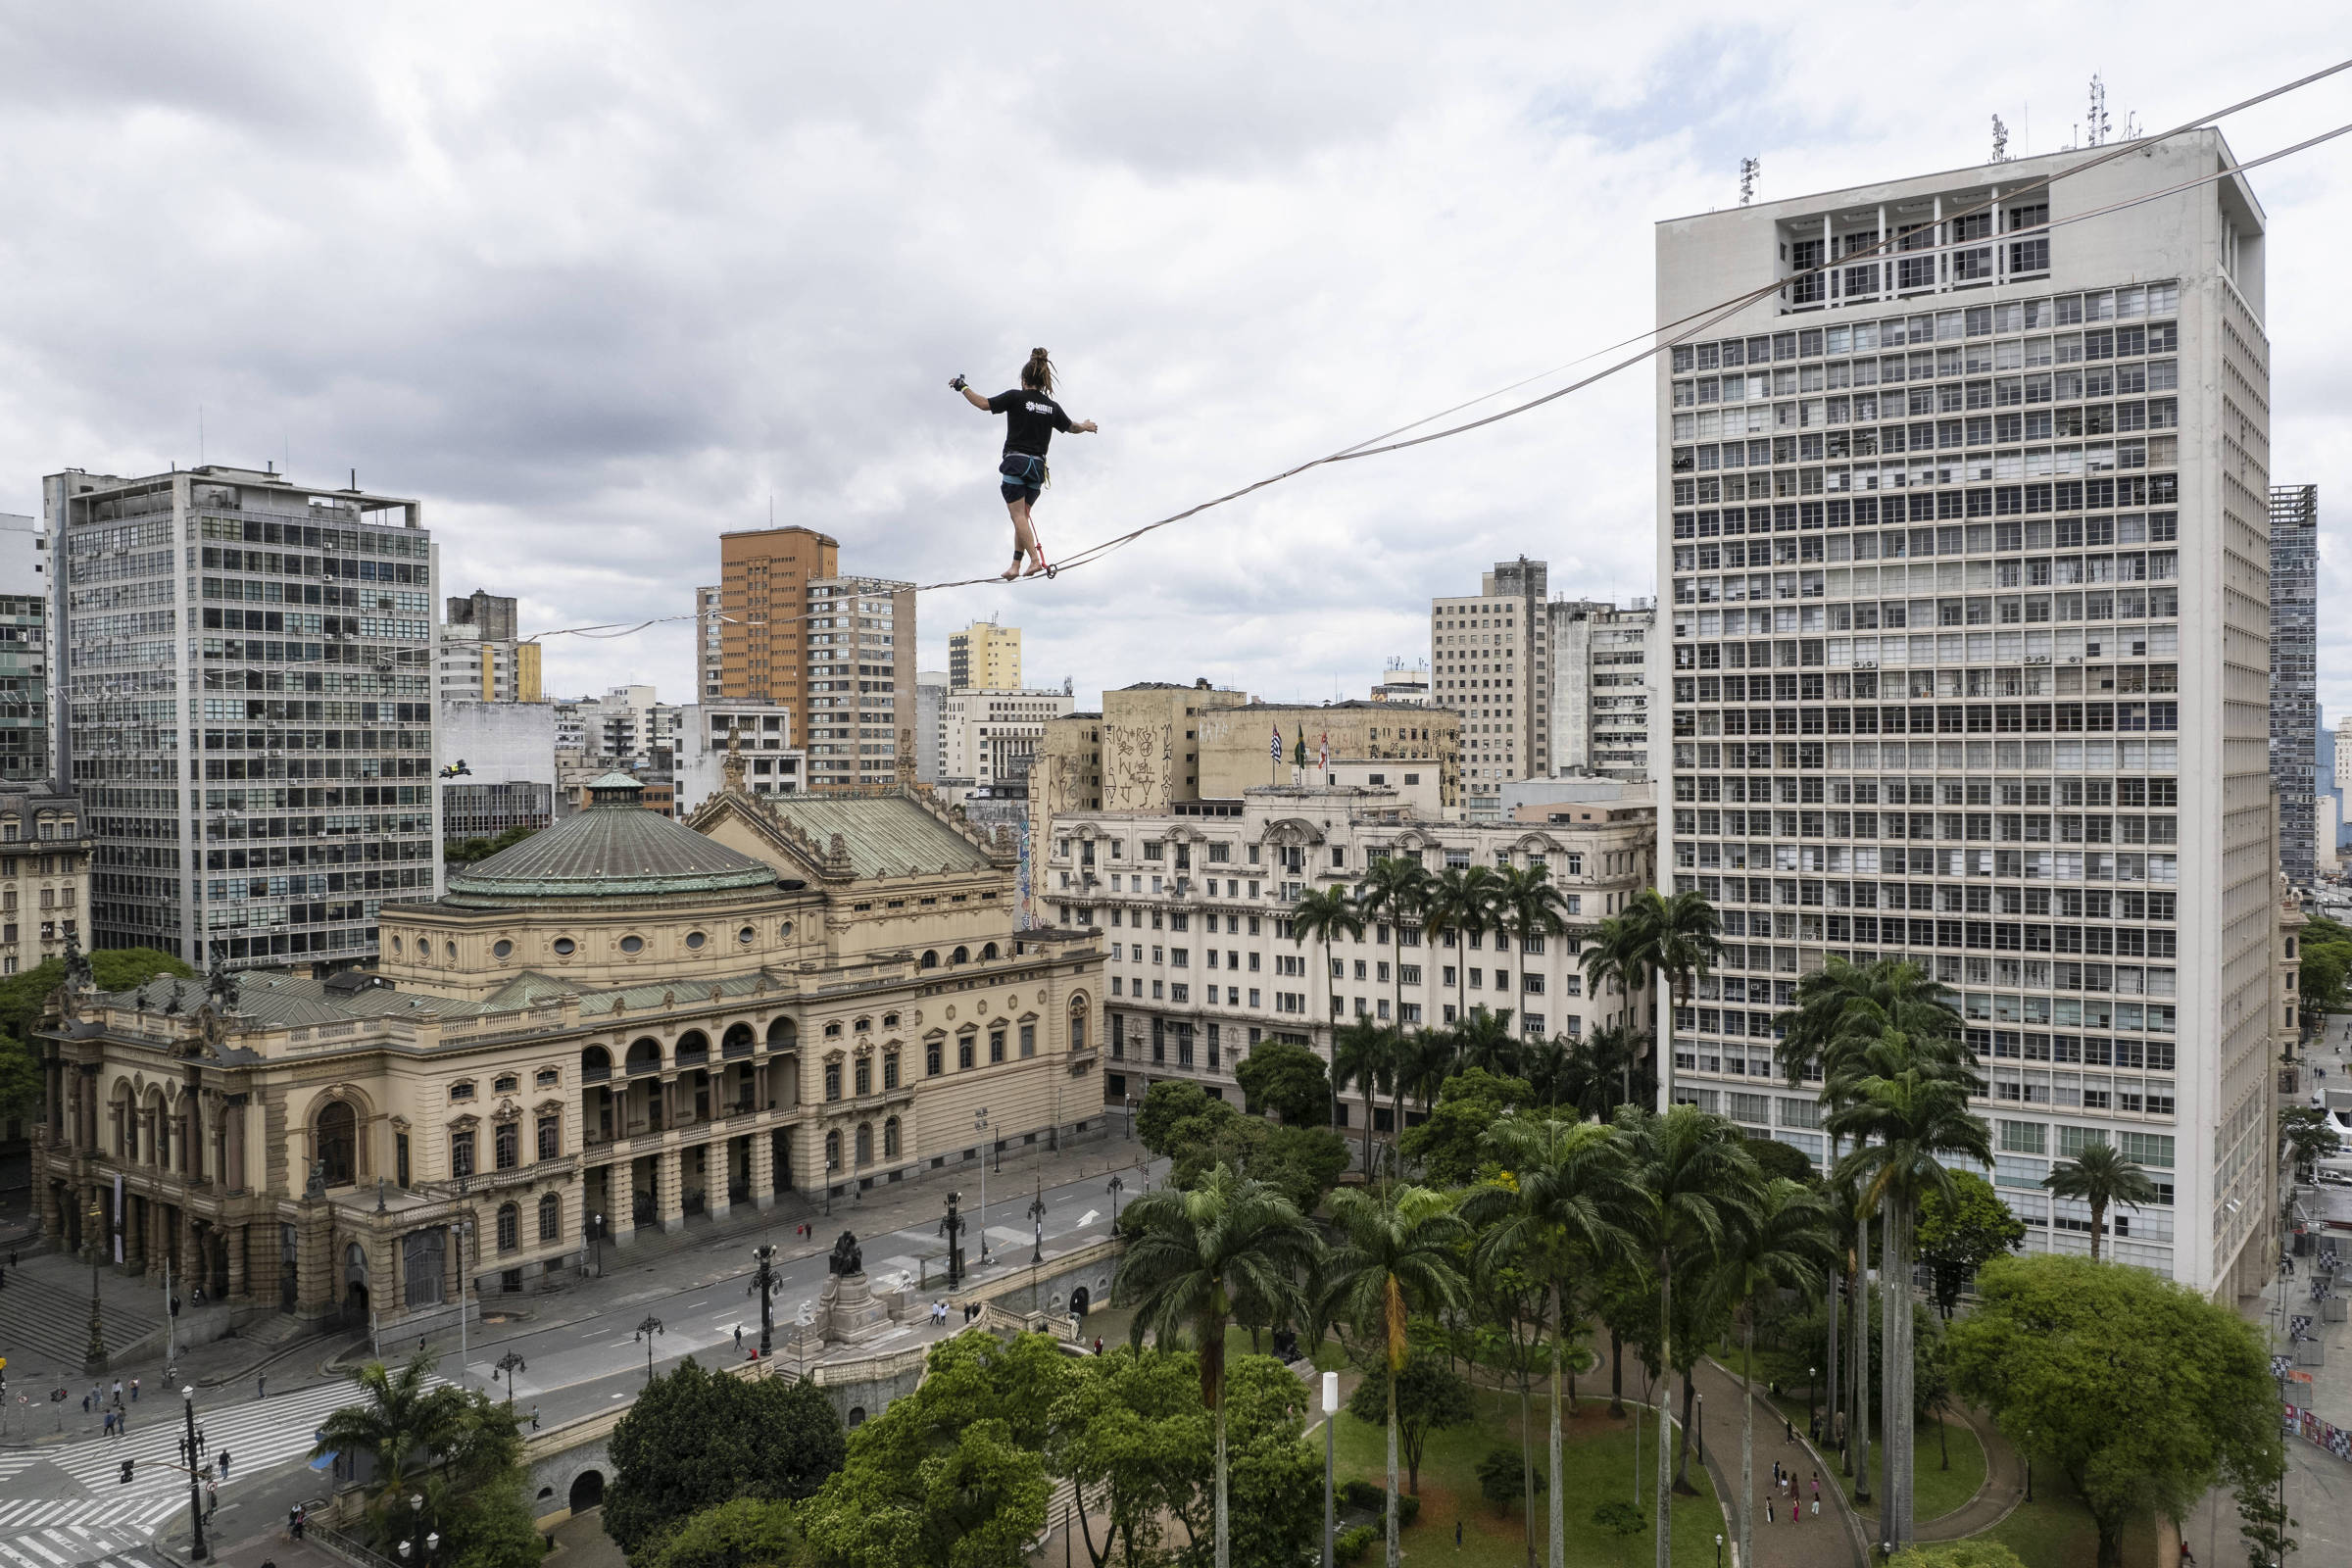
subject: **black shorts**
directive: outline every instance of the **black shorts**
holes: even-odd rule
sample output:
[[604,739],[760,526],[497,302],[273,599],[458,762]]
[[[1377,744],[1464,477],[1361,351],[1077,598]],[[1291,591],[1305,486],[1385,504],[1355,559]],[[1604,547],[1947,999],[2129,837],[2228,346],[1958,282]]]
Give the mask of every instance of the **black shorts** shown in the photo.
[[1033,502],[1039,498],[1046,476],[1045,459],[1035,455],[1007,452],[1003,457],[1000,466],[1001,492],[1007,505],[1024,501]]

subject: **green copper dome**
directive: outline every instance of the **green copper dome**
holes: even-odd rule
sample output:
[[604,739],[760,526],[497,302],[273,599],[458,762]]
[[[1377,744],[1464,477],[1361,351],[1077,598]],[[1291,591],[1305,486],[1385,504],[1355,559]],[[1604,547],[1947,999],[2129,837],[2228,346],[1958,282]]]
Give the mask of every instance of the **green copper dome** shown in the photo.
[[717,844],[681,823],[642,806],[643,785],[627,775],[613,771],[588,783],[589,804],[576,813],[448,879],[448,902],[466,906],[496,906],[533,900],[707,895],[734,890],[773,889],[778,879],[774,867]]

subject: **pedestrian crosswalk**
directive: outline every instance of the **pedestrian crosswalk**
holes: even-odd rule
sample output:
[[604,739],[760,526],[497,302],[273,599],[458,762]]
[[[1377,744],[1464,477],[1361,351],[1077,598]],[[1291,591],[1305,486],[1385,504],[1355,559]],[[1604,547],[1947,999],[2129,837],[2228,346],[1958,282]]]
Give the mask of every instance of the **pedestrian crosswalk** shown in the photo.
[[[184,1466],[185,1415],[177,1399],[149,1399],[126,1437],[90,1439],[59,1446],[0,1451],[0,1568],[77,1568],[140,1546],[189,1505],[189,1480]],[[289,1461],[308,1457],[327,1415],[358,1397],[357,1386],[346,1381],[232,1405],[209,1406],[199,1399],[196,1410],[204,1461],[228,1460],[228,1474],[218,1483],[223,1494]],[[63,1472],[86,1494],[74,1497],[17,1497],[35,1479],[27,1473],[44,1464]],[[122,1483],[122,1466],[132,1465],[132,1480]]]

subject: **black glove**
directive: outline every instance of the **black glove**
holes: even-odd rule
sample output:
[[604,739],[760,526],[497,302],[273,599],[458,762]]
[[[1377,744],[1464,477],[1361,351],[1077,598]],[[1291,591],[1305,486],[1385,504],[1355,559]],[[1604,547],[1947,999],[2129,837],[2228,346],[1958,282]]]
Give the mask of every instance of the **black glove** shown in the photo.
[[966,390],[968,384],[966,378],[962,374],[953,377],[949,384],[952,390],[958,392]]

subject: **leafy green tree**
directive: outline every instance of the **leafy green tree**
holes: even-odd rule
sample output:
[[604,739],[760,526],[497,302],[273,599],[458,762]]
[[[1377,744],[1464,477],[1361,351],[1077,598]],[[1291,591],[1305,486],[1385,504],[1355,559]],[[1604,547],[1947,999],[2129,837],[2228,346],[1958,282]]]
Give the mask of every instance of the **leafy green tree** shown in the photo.
[[1622,1499],[1612,1499],[1596,1504],[1592,1516],[1592,1524],[1617,1541],[1618,1561],[1624,1563],[1626,1542],[1646,1528],[1641,1509],[1636,1504]]
[[[1603,1023],[1570,1044],[1567,1070],[1554,1094],[1544,1102],[1570,1105],[1584,1116],[1599,1119],[1610,1117],[1621,1104],[1646,1106],[1654,1103],[1656,1087],[1648,1032],[1632,1023]],[[1604,963],[1600,978],[1592,980],[1595,993],[1612,976]]]
[[2318,1160],[2336,1156],[2342,1146],[2342,1140],[2329,1113],[2321,1107],[2305,1105],[2284,1107],[2278,1117],[2282,1152],[2307,1176]]
[[1510,1027],[1514,1009],[1490,1010],[1482,1004],[1473,1008],[1446,1033],[1450,1049],[1449,1070],[1476,1067],[1505,1076],[1517,1076],[1523,1044]]
[[1707,975],[1721,951],[1721,921],[1711,905],[1695,892],[1679,892],[1669,897],[1649,887],[1637,894],[1622,912],[1625,967],[1664,986],[1666,1033],[1659,1052],[1666,1084],[1671,1089],[1672,1022],[1677,1005],[1690,992],[1693,979]]
[[1476,1177],[1482,1160],[1482,1141],[1503,1115],[1531,1107],[1534,1093],[1524,1080],[1501,1076],[1473,1065],[1451,1075],[1444,1083],[1429,1118],[1404,1134],[1399,1144],[1400,1153],[1432,1183],[1444,1187],[1465,1186]]
[[444,841],[444,860],[452,864],[468,864],[485,859],[532,836],[539,829],[517,826],[505,830],[494,837],[475,836],[463,839]]
[[[1270,1356],[1238,1357],[1227,1370],[1227,1399],[1232,1431],[1229,1520],[1235,1558],[1249,1565],[1311,1564],[1321,1544],[1322,1454],[1303,1438],[1309,1402],[1306,1386],[1284,1365]],[[1200,1568],[1200,1532],[1180,1568]]]
[[2346,980],[2352,976],[2352,929],[2326,916],[2311,915],[2303,931],[2298,958],[2298,993],[2306,1009],[2327,1013],[2346,1010]]
[[1446,1195],[1416,1187],[1395,1187],[1382,1191],[1348,1190],[1335,1196],[1332,1214],[1345,1238],[1324,1262],[1326,1311],[1333,1319],[1348,1324],[1375,1347],[1387,1371],[1387,1473],[1386,1537],[1389,1568],[1396,1568],[1400,1559],[1396,1502],[1400,1432],[1398,1397],[1409,1349],[1406,1324],[1413,1308],[1437,1314],[1462,1305],[1468,1286],[1456,1259],[1468,1231]]
[[1363,1109],[1362,1134],[1363,1168],[1367,1174],[1374,1169],[1372,1141],[1375,1119],[1375,1097],[1384,1092],[1396,1066],[1400,1037],[1395,1029],[1368,1018],[1358,1018],[1337,1029],[1334,1034],[1332,1074],[1336,1088],[1345,1089],[1351,1085],[1362,1096]]
[[1962,1396],[1991,1411],[2010,1443],[2068,1478],[2097,1523],[2099,1568],[2118,1568],[2125,1528],[2154,1512],[2180,1519],[2213,1484],[2271,1480],[2283,1460],[2276,1396],[2261,1332],[2230,1309],[2147,1270],[2110,1267],[2061,1253],[1992,1259],[1979,1277],[1979,1307],[1953,1324],[1947,1334],[1954,1386]]
[[673,1370],[653,1380],[615,1427],[609,1445],[615,1474],[605,1499],[603,1518],[607,1534],[632,1556],[698,1512],[741,1496],[772,1501],[808,1498],[841,1464],[846,1446],[841,1423],[831,1403],[812,1383],[775,1379],[748,1382],[721,1370],[707,1369],[691,1356]]
[[2159,1201],[2162,1194],[2140,1165],[2124,1157],[2118,1150],[2103,1139],[2083,1147],[2074,1158],[2059,1163],[2043,1180],[2042,1185],[2054,1195],[2085,1202],[2091,1210],[2091,1261],[2099,1261],[2107,1210],[2116,1203],[2136,1207]]
[[1748,1151],[1764,1179],[1785,1179],[1808,1186],[1817,1182],[1818,1174],[1812,1160],[1801,1151],[1788,1144],[1770,1138],[1750,1138]]
[[1239,1113],[1228,1103],[1189,1083],[1164,1081],[1150,1090],[1151,1131],[1144,1139],[1147,1149],[1170,1158],[1169,1183],[1183,1189],[1197,1188],[1215,1166],[1225,1164],[1275,1186],[1302,1213],[1311,1213],[1348,1166],[1347,1142],[1327,1127],[1279,1125]]
[[1234,1073],[1251,1109],[1275,1111],[1285,1125],[1328,1126],[1332,1118],[1332,1086],[1322,1055],[1304,1046],[1282,1040],[1264,1040],[1251,1047],[1243,1060],[1235,1064]]
[[1540,1470],[1524,1475],[1523,1455],[1514,1453],[1508,1448],[1493,1448],[1479,1462],[1476,1468],[1483,1497],[1499,1510],[1505,1510],[1528,1488],[1540,1493],[1547,1490],[1547,1476]]
[[[1540,1305],[1532,1315],[1539,1333],[1548,1324],[1552,1335],[1547,1474],[1561,1474],[1561,1371],[1566,1358],[1567,1320],[1581,1273],[1589,1274],[1633,1249],[1628,1223],[1637,1212],[1639,1201],[1629,1187],[1628,1141],[1613,1126],[1554,1117],[1498,1119],[1487,1134],[1486,1149],[1504,1174],[1500,1181],[1476,1188],[1464,1200],[1464,1218],[1481,1229],[1473,1255],[1480,1273],[1492,1276],[1511,1267],[1525,1268],[1542,1282],[1550,1298],[1548,1314]],[[1563,1501],[1557,1489],[1548,1498],[1549,1568],[1560,1568],[1564,1560]]]
[[[1835,1262],[1830,1212],[1822,1200],[1799,1183],[1783,1178],[1763,1182],[1750,1204],[1735,1219],[1709,1281],[1739,1316],[1742,1337],[1740,1454],[1740,1497],[1753,1497],[1753,1382],[1755,1323],[1762,1298],[1783,1289],[1805,1290]],[[1754,1508],[1742,1505],[1736,1520],[1740,1562],[1754,1561]],[[1751,1155],[1765,1146],[1750,1142]]]
[[1127,1211],[1127,1245],[1114,1277],[1113,1303],[1133,1308],[1131,1342],[1139,1350],[1148,1336],[1164,1348],[1190,1334],[1199,1362],[1201,1398],[1214,1423],[1214,1568],[1231,1568],[1230,1477],[1225,1387],[1225,1328],[1239,1311],[1254,1320],[1271,1321],[1297,1297],[1298,1282],[1319,1258],[1316,1235],[1295,1206],[1269,1186],[1219,1165],[1194,1190],[1163,1189],[1136,1199]]
[[1494,905],[1498,928],[1507,931],[1525,953],[1531,942],[1540,943],[1566,930],[1567,903],[1553,884],[1548,867],[1496,867]]
[[[1084,1357],[1053,1411],[1047,1457],[1052,1473],[1074,1480],[1088,1505],[1079,1512],[1085,1545],[1094,1568],[1104,1568],[1115,1553],[1127,1568],[1143,1568],[1161,1559],[1165,1518],[1191,1518],[1193,1499],[1206,1491],[1213,1457],[1208,1419],[1198,1393],[1198,1360],[1187,1351],[1139,1351],[1123,1345],[1102,1356]],[[1099,1547],[1092,1532],[1096,1515],[1103,1519],[1106,1532]]]
[[1320,942],[1323,950],[1322,988],[1328,1002],[1314,1016],[1328,1025],[1335,1009],[1327,1004],[1332,995],[1332,944],[1341,937],[1361,941],[1369,918],[1346,887],[1303,890],[1293,906],[1289,920],[1289,934],[1294,943],[1301,946],[1310,941]]
[[637,1568],[801,1568],[812,1558],[796,1517],[796,1504],[784,1501],[742,1497],[698,1511],[665,1533],[637,1558]]
[[1925,1192],[1920,1201],[1916,1237],[1917,1259],[1933,1271],[1935,1301],[1943,1320],[1950,1321],[1966,1282],[1991,1258],[2020,1250],[2027,1231],[1986,1180],[1968,1170],[1951,1171],[1949,1188]]
[[[65,983],[65,959],[52,958],[0,982],[0,1121],[35,1114],[41,1102],[43,1079],[31,1033],[41,1022],[50,997]],[[195,979],[195,970],[173,956],[149,948],[93,951],[89,956],[93,988],[102,992],[124,991],[141,985],[159,975]]]
[[1169,1157],[1180,1148],[1177,1127],[1201,1117],[1232,1113],[1232,1107],[1206,1094],[1197,1082],[1165,1079],[1151,1085],[1136,1115],[1137,1138],[1154,1156]]
[[1349,1414],[1367,1425],[1388,1426],[1393,1414],[1404,1457],[1408,1492],[1418,1495],[1418,1470],[1430,1432],[1470,1424],[1478,1417],[1470,1382],[1433,1354],[1409,1352],[1400,1371],[1393,1376],[1385,1360],[1376,1363],[1358,1383],[1346,1405]]

